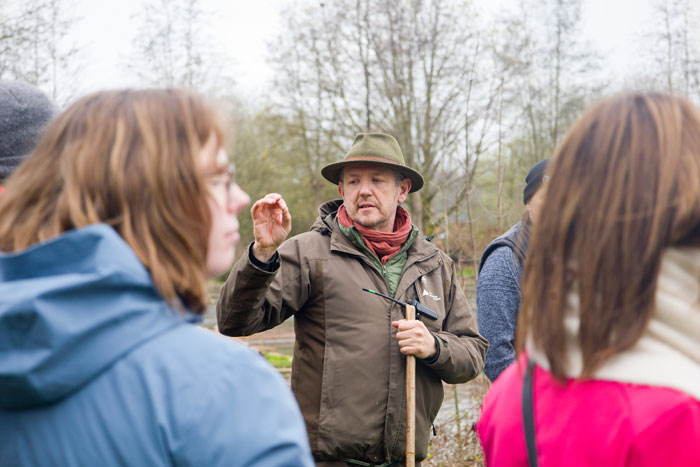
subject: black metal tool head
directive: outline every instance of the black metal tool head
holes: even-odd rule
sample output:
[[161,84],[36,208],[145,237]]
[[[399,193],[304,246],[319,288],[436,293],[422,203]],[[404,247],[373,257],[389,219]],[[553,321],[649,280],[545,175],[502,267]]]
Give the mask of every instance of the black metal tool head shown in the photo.
[[416,299],[411,299],[407,302],[412,305],[416,308],[416,314],[417,318],[422,315],[426,316],[428,318],[433,320],[437,320],[438,316],[435,312],[423,305]]
[[418,300],[414,299],[410,299],[408,303],[398,300],[386,295],[370,289],[366,288],[362,288],[362,290],[382,297],[389,300],[394,302],[404,307],[408,304],[413,305],[416,309],[416,319],[419,319],[421,315],[424,315],[430,319],[435,320],[438,318],[437,314],[428,308],[421,304]]

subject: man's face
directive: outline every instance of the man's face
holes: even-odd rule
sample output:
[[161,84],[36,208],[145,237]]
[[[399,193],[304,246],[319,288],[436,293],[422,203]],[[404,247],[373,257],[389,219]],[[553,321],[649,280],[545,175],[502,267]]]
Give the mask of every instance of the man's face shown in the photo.
[[344,168],[338,188],[348,214],[353,221],[365,227],[384,232],[392,232],[393,230],[397,206],[406,199],[411,186],[410,180],[406,178],[398,182],[397,174],[394,170],[373,164],[354,164]]

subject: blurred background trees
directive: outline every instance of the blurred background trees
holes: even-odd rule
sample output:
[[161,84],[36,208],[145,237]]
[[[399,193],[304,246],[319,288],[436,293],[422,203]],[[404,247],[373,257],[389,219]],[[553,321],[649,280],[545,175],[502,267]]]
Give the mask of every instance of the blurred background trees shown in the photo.
[[134,72],[142,83],[148,86],[163,86],[191,88],[216,96],[220,88],[230,87],[233,81],[219,64],[226,61],[225,54],[208,31],[209,15],[214,13],[205,11],[200,0],[142,0],[142,9],[132,18],[138,25],[138,30],[132,41],[132,52],[126,59],[125,66]]
[[[458,261],[467,285],[472,285],[480,254],[487,242],[521,218],[524,178],[531,165],[550,155],[573,121],[591,102],[622,89],[654,89],[700,100],[700,22],[692,0],[653,0],[653,22],[640,25],[638,62],[615,84],[601,52],[584,39],[581,17],[587,0],[511,0],[501,2],[501,8],[485,8],[486,0],[290,0],[280,15],[280,28],[269,39],[268,62],[274,77],[262,97],[250,102],[237,94],[235,60],[210,35],[210,23],[217,10],[203,0],[140,0],[141,8],[132,19],[138,26],[123,64],[143,86],[179,86],[197,89],[221,103],[231,131],[230,152],[236,164],[239,184],[255,199],[272,190],[284,195],[293,214],[293,234],[308,230],[322,201],[338,197],[337,189],[320,176],[320,167],[343,157],[357,132],[378,131],[393,134],[401,144],[407,163],[424,174],[426,186],[405,203],[415,224]],[[0,79],[22,79],[39,85],[63,105],[80,93],[81,45],[71,39],[70,30],[83,19],[73,13],[71,0],[0,0]],[[241,215],[243,242],[252,240],[248,215]]]
[[0,2],[0,79],[20,79],[40,87],[58,104],[63,104],[75,98],[79,91],[74,77],[83,66],[80,47],[68,37],[71,29],[80,19],[71,12],[72,6],[71,0],[6,0]]

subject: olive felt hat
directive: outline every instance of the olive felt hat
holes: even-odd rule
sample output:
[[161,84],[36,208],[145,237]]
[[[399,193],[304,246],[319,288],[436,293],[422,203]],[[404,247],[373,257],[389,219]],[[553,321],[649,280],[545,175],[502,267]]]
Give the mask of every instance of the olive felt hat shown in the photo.
[[411,180],[411,192],[415,192],[421,189],[424,183],[422,175],[414,169],[407,167],[400,147],[395,138],[390,135],[379,133],[360,133],[355,138],[351,148],[342,161],[329,164],[321,169],[322,177],[335,184],[339,183],[342,169],[351,164],[364,163],[372,163],[394,169]]

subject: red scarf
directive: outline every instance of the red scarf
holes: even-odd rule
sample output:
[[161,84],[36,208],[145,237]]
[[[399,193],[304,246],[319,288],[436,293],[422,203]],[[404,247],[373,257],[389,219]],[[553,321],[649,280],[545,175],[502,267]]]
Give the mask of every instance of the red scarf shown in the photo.
[[403,208],[399,206],[397,208],[393,232],[382,232],[365,227],[353,221],[349,216],[344,205],[341,205],[338,211],[338,219],[341,225],[347,228],[354,227],[359,231],[369,249],[380,259],[381,263],[385,265],[390,258],[398,252],[406,241],[412,229],[410,214]]

